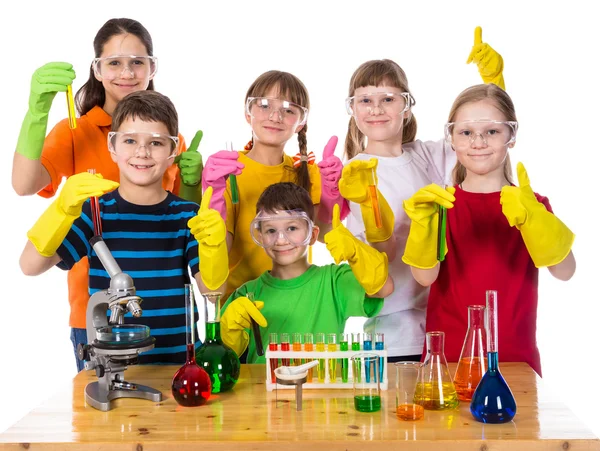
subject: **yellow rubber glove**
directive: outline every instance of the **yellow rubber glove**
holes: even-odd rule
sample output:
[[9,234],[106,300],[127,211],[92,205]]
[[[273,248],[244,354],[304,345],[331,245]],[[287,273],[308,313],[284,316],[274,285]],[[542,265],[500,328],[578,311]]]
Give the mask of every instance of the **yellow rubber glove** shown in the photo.
[[187,224],[198,243],[198,252],[200,260],[200,272],[202,280],[209,290],[216,290],[227,280],[229,273],[229,267],[228,254],[226,240],[226,225],[218,211],[209,208],[209,206],[213,191],[212,187],[208,187],[202,198],[199,211],[197,215],[189,220]]
[[117,188],[120,183],[103,179],[101,174],[92,174],[85,172],[70,176],[65,183],[58,197],[48,208],[29,231],[27,236],[40,254],[45,257],[53,256],[67,235],[74,221],[81,215],[83,203],[89,198],[95,196],[100,196]]
[[231,302],[222,314],[220,323],[221,327],[221,337],[224,344],[234,350],[238,356],[242,355],[246,349],[250,339],[247,330],[251,328],[251,321],[253,318],[260,327],[267,327],[268,323],[259,310],[264,307],[264,303],[260,301],[251,302],[247,297],[239,297]]
[[380,214],[382,221],[382,227],[377,228],[375,218],[375,214],[370,193],[371,183],[377,184],[377,178],[376,171],[378,163],[378,159],[371,159],[368,161],[356,160],[347,165],[343,169],[341,178],[339,181],[339,190],[343,197],[350,201],[360,204],[361,211],[365,229],[367,241],[371,243],[382,242],[388,240],[393,233],[395,220],[393,212],[385,198],[377,188],[376,190]]
[[358,239],[341,223],[339,205],[335,204],[333,208],[332,226],[332,230],[325,235],[324,240],[327,248],[330,252],[337,264],[343,261],[348,261],[354,275],[365,291],[369,295],[373,295],[382,289],[387,279],[388,275],[388,259],[387,255],[369,246]]
[[[404,209],[411,221],[410,231],[408,236],[404,254],[402,258],[403,262],[411,266],[422,269],[434,268],[438,262],[437,258],[439,205],[449,208],[453,208],[455,187],[442,188],[434,183],[420,189],[410,198],[403,202]],[[448,251],[446,247],[444,254]]]
[[474,44],[467,61],[467,65],[474,61],[477,64],[478,70],[484,83],[494,83],[505,91],[505,85],[503,75],[503,60],[502,56],[486,43],[482,43],[482,31],[481,27],[475,27],[475,33]]
[[538,201],[530,185],[529,177],[522,163],[517,163],[517,170],[519,186],[504,186],[501,191],[500,202],[502,206],[502,211],[506,217],[511,227],[513,226],[520,230],[523,240],[536,267],[554,266],[564,260],[570,252],[575,236],[571,230],[558,218],[552,213],[548,211],[544,205]]

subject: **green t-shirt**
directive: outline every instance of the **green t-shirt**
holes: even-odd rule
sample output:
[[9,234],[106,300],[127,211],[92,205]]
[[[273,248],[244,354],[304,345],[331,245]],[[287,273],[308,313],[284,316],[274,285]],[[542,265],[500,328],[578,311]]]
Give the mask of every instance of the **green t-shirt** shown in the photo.
[[[274,278],[269,271],[265,272],[258,278],[246,283],[233,292],[223,307],[222,313],[234,299],[244,296],[249,292],[254,293],[254,300],[265,302],[261,311],[268,323],[267,328],[261,328],[261,335],[265,351],[268,347],[268,338],[270,333],[288,333],[292,339],[294,333],[313,333],[316,339],[316,333],[342,333],[347,319],[352,316],[374,317],[383,307],[383,299],[366,297],[365,291],[354,276],[349,265],[345,264],[339,265],[332,264],[325,266],[312,266],[302,275],[296,278],[285,280]],[[265,363],[265,357],[257,355],[254,339],[250,330],[247,330],[250,337],[247,363]]]

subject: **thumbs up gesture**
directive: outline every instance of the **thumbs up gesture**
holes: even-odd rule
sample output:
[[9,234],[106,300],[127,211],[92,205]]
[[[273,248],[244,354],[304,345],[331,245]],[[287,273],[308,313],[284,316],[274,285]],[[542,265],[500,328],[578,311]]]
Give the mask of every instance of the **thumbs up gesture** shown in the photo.
[[352,259],[356,252],[356,246],[357,238],[353,236],[351,232],[341,223],[340,216],[340,208],[336,203],[333,207],[332,222],[332,229],[323,237],[327,248],[337,264],[341,263],[343,261],[348,261]]
[[198,148],[203,136],[202,130],[198,130],[187,150],[176,157],[174,161],[178,166],[180,170],[181,179],[184,184],[190,186],[195,186],[200,184],[203,167],[202,157],[198,149]]
[[486,43],[482,43],[482,29],[478,25],[475,30],[474,44],[467,61],[467,65],[474,61],[476,63],[481,77],[484,83],[494,83],[505,91],[505,86],[503,76],[503,60],[502,56]]
[[318,163],[321,179],[321,195],[318,213],[318,219],[323,223],[330,223],[333,206],[337,204],[341,206],[341,218],[344,219],[350,211],[347,201],[342,196],[339,190],[338,183],[341,177],[343,165],[340,159],[334,154],[338,141],[338,136],[332,136],[324,148],[322,161]]

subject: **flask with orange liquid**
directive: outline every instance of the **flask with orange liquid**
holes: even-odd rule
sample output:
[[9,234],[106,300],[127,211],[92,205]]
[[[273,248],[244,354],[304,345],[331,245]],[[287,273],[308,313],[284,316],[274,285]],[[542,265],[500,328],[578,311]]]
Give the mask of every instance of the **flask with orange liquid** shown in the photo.
[[481,305],[472,305],[468,307],[468,328],[454,378],[454,384],[460,401],[470,401],[477,386],[486,370],[487,364],[486,335],[484,323],[485,315],[485,307]]

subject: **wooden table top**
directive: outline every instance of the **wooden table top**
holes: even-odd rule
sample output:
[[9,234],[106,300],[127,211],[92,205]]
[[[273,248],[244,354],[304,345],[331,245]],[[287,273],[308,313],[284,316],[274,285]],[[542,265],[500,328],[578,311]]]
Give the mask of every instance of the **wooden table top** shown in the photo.
[[382,391],[382,410],[373,414],[354,411],[352,390],[304,390],[303,411],[297,412],[292,390],[265,391],[265,365],[243,365],[239,381],[231,392],[211,396],[208,405],[192,408],[178,407],[171,394],[171,380],[178,366],[132,366],[124,373],[128,381],[156,388],[164,394],[160,403],[134,399],[116,400],[116,408],[106,413],[86,406],[83,387],[97,379],[93,371],[83,371],[76,376],[71,384],[0,435],[0,449],[63,450],[71,449],[108,450],[153,450],[175,447],[179,450],[245,449],[276,450],[395,449],[399,447],[423,450],[476,450],[480,451],[505,450],[600,450],[600,440],[563,404],[545,388],[540,378],[524,363],[501,363],[501,370],[516,398],[518,411],[512,423],[497,425],[487,425],[476,422],[470,414],[468,403],[462,403],[457,410],[446,412],[425,411],[425,419],[415,422],[399,421],[395,415],[395,390]]

